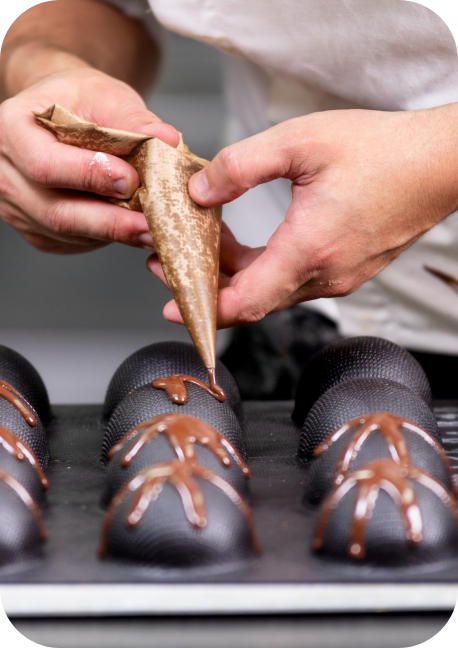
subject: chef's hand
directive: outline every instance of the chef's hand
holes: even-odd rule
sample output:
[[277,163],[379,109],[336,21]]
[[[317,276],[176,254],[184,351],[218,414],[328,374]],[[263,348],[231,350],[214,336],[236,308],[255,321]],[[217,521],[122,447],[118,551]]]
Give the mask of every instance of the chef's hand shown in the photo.
[[54,135],[37,125],[31,111],[41,112],[54,103],[59,103],[70,111],[91,122],[110,127],[158,137],[176,147],[179,137],[177,131],[147,110],[140,96],[128,85],[94,69],[83,67],[53,74],[0,105],[0,213],[4,221],[13,227],[32,245],[42,251],[63,254],[86,252],[99,248],[113,241],[152,250],[152,243],[144,215],[115,206],[90,194],[120,198],[130,198],[140,184],[138,174],[128,163],[114,156],[100,154],[59,143]]
[[144,216],[113,205],[96,197],[130,198],[140,183],[137,172],[123,160],[109,155],[100,155],[57,142],[55,136],[35,123],[32,112],[41,112],[56,103],[87,120],[103,126],[155,136],[176,147],[180,138],[176,130],[148,111],[141,97],[133,88],[146,89],[155,77],[160,51],[143,26],[107,3],[94,0],[55,0],[37,5],[22,14],[11,26],[4,40],[0,62],[0,96],[4,100],[0,107],[0,216],[32,245],[42,251],[63,254],[87,252],[114,241],[154,250]]
[[[201,205],[214,205],[230,202],[255,186],[282,176],[292,181],[292,201],[284,220],[263,248],[252,249],[239,245],[227,231],[222,238],[221,271],[227,276],[221,280],[218,304],[218,327],[225,327],[259,320],[267,314],[307,300],[348,295],[380,271],[422,235],[458,207],[458,103],[429,110],[391,113],[359,110],[331,111],[289,120],[262,133],[222,150],[208,166],[190,179],[189,188],[192,198]],[[181,321],[176,305],[170,301],[163,310],[166,318],[173,321]],[[153,258],[149,267],[160,276],[160,270]]]

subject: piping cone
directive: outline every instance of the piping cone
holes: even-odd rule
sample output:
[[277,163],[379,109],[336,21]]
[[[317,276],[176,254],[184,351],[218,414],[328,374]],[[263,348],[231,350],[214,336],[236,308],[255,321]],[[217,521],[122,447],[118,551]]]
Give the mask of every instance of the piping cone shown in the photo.
[[191,176],[209,163],[192,154],[182,141],[176,149],[155,138],[113,129],[103,128],[81,119],[56,104],[41,114],[34,113],[37,123],[54,133],[60,142],[91,150],[123,157],[136,169],[140,177],[141,185],[130,201],[112,200],[115,204],[144,213],[165,275],[169,286],[191,338],[207,369],[214,369],[216,362],[215,343],[221,221],[221,207],[201,207],[192,200],[188,192],[188,181]]

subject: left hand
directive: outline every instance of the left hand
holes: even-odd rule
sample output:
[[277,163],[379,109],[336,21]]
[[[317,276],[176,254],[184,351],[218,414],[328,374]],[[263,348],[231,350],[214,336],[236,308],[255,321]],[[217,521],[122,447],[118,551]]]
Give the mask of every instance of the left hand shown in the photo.
[[[289,120],[253,137],[223,149],[208,166],[190,179],[189,188],[192,199],[205,206],[227,203],[259,184],[281,177],[292,180],[292,201],[285,218],[264,247],[253,249],[240,245],[225,227],[222,237],[220,269],[227,276],[221,278],[218,302],[218,328],[227,327],[259,320],[267,314],[307,300],[348,295],[394,260],[399,254],[458,207],[458,103],[427,110],[398,112],[384,112],[360,110],[327,111]],[[173,300],[164,309],[164,316],[171,321],[183,321]],[[148,268],[164,280],[157,257],[148,261]]]

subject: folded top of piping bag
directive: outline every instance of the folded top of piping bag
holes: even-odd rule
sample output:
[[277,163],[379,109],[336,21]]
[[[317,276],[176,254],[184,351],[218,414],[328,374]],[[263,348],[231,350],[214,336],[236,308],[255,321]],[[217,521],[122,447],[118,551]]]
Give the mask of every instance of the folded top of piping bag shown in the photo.
[[130,201],[112,200],[118,205],[144,213],[165,275],[169,286],[191,338],[208,372],[211,390],[223,400],[224,394],[215,382],[216,346],[216,311],[217,303],[221,225],[221,207],[203,207],[196,204],[191,198],[188,191],[188,181],[191,176],[209,163],[192,154],[181,139],[176,149],[156,138],[114,129],[104,128],[84,120],[56,104],[42,113],[33,113],[38,124],[55,134],[60,142],[78,147],[122,157],[136,169],[141,181],[141,185]]

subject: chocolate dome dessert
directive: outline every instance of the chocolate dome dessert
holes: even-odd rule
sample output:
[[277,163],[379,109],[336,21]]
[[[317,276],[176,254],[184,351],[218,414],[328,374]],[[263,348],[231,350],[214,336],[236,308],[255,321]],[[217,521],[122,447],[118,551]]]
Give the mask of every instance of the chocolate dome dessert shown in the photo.
[[23,414],[12,404],[0,396],[0,425],[14,433],[22,441],[28,445],[35,455],[41,467],[46,468],[48,464],[49,460],[48,446],[44,427],[37,413],[32,407],[28,406],[28,413],[33,417],[35,425],[32,425],[25,419]]
[[305,479],[304,504],[320,505],[313,549],[326,558],[382,566],[405,566],[454,557],[458,554],[458,506],[450,463],[443,449],[441,435],[432,409],[429,386],[422,370],[407,352],[393,344],[376,338],[352,338],[332,345],[316,356],[306,368],[298,390],[295,413],[296,422],[306,415],[301,434],[298,457],[309,465]]
[[[246,451],[243,433],[238,419],[228,402],[221,402],[191,375],[184,383],[181,376],[170,376],[162,371],[152,383],[150,374],[147,383],[128,393],[119,403],[109,418],[103,445],[102,460],[109,461],[103,499],[107,509],[102,532],[99,554],[167,567],[214,566],[246,559],[258,551],[253,519],[249,504],[248,479],[250,472],[244,461]],[[189,372],[190,365],[172,364],[168,372]],[[222,379],[216,374],[221,386],[229,391],[232,379]]]
[[43,471],[49,460],[47,442],[43,425],[37,412],[32,403],[49,417],[49,403],[46,390],[37,372],[22,356],[5,347],[0,347],[0,547],[0,565],[5,565],[18,560],[28,560],[39,555],[42,542],[46,537],[39,506],[44,503],[44,492],[48,486],[48,481]]
[[[390,381],[370,379],[356,379],[339,385],[325,393],[312,409],[305,422],[303,431],[304,437],[302,446],[307,457],[314,457],[305,477],[306,487],[304,501],[310,504],[319,504],[345,476],[363,468],[366,464],[374,460],[384,458],[402,462],[404,460],[429,474],[451,492],[454,488],[450,465],[441,443],[434,415],[419,397],[402,386],[390,385]],[[343,399],[346,405],[345,416],[340,413],[338,408]],[[377,405],[370,399],[364,399],[364,394],[377,395]],[[405,412],[412,417],[404,416]],[[397,398],[393,399],[393,391]],[[400,401],[405,407],[399,406]]]
[[409,388],[392,380],[372,378],[356,378],[338,384],[324,393],[311,408],[305,421],[301,432],[298,455],[301,460],[310,460],[317,446],[321,443],[333,432],[349,421],[358,417],[377,412],[386,412],[402,417],[423,429],[440,442],[441,438],[437,423],[432,411],[425,401]]
[[41,377],[31,363],[20,354],[13,350],[5,346],[0,345],[0,385],[2,381],[9,385],[20,394],[22,399],[32,406],[38,414],[43,423],[47,424],[50,419],[51,415],[49,400],[46,388]]
[[220,403],[212,396],[196,385],[187,385],[188,399],[184,404],[177,405],[170,398],[164,390],[154,388],[151,384],[147,384],[142,387],[128,394],[119,404],[108,421],[103,444],[102,461],[106,461],[107,453],[114,444],[118,443],[127,432],[141,423],[151,418],[165,414],[177,413],[198,418],[211,427],[219,432],[246,458],[246,451],[243,433],[237,418],[230,406],[226,403]]
[[[127,358],[119,367],[114,374],[107,389],[103,412],[104,418],[108,419],[119,402],[130,392],[152,382],[154,379],[163,378],[177,374],[191,376],[205,383],[208,381],[207,371],[193,344],[172,341],[152,344],[139,350]],[[226,396],[226,403],[232,408],[241,423],[243,419],[243,411],[239,391],[232,376],[220,360],[216,361],[216,381],[223,390]]]
[[458,556],[458,510],[455,498],[442,484],[418,468],[400,466],[390,459],[377,459],[347,476],[341,483],[326,499],[320,511],[313,549],[328,558],[384,566],[405,566],[436,561]]
[[313,357],[305,367],[297,388],[294,411],[292,417],[294,422],[301,426],[314,403],[329,389],[342,382],[357,378],[379,378],[393,381],[409,388],[423,399],[429,407],[432,402],[431,390],[426,376],[420,365],[406,350],[387,340],[381,338],[361,336],[339,341],[329,345]]
[[29,560],[40,555],[42,542],[47,538],[38,507],[26,490],[17,480],[6,474],[0,467],[0,515],[1,519],[0,530],[0,567],[18,561]]

